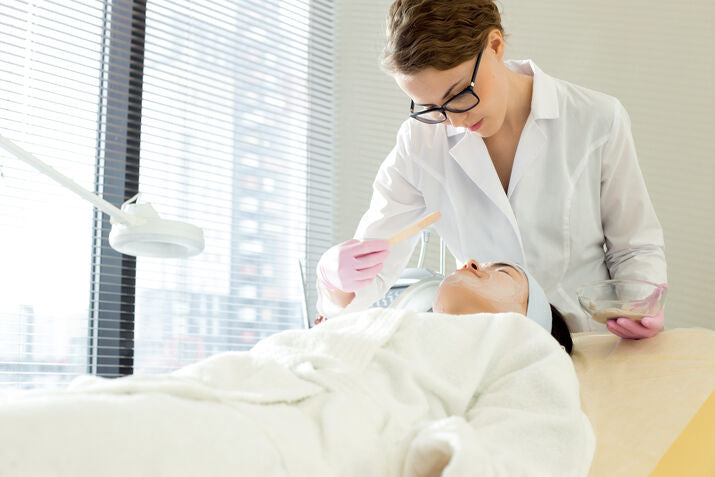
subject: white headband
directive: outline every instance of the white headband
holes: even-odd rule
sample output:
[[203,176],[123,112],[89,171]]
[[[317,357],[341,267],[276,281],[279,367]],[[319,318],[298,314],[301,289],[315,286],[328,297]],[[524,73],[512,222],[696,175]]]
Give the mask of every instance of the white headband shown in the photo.
[[520,266],[517,267],[525,273],[528,280],[529,293],[526,316],[531,319],[544,328],[547,332],[551,333],[552,323],[552,316],[550,304],[543,289],[534,277],[526,270]]

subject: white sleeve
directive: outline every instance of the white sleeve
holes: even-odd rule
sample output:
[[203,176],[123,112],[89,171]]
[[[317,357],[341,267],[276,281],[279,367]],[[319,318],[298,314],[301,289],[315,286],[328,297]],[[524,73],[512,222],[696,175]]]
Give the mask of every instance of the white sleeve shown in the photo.
[[[409,154],[410,128],[406,121],[400,129],[395,146],[381,165],[373,185],[373,193],[369,209],[362,217],[354,236],[357,239],[386,239],[428,214],[422,193],[414,185],[411,177],[414,165],[410,163]],[[332,302],[323,286],[318,282],[318,312],[325,317],[332,317],[365,309],[384,296],[405,268],[419,239],[419,233],[390,248],[389,256],[384,263],[382,271],[370,285],[357,291],[354,299],[347,307],[342,308]]]
[[613,123],[610,138],[603,150],[601,182],[601,217],[606,244],[606,262],[612,278],[632,278],[662,283],[667,282],[663,232],[648,194],[643,176],[639,166],[628,115],[621,103],[616,101]]

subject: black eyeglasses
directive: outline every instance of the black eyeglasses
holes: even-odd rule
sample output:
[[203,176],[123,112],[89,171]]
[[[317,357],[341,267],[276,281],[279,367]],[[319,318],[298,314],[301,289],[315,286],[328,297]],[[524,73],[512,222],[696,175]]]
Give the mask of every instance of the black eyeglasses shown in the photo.
[[459,93],[453,96],[439,107],[431,107],[415,111],[415,103],[411,100],[410,111],[410,117],[422,122],[430,124],[435,124],[443,122],[447,120],[446,112],[459,113],[463,113],[472,109],[478,105],[480,100],[473,89],[477,72],[482,56],[482,49],[477,58],[471,81],[469,86]]

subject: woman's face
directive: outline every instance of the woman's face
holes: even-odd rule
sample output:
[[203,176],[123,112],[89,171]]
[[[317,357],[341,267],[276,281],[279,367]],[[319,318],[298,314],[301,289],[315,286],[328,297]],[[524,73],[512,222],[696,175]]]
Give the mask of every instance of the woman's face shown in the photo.
[[511,265],[500,263],[490,263],[480,264],[473,260],[469,260],[463,267],[445,278],[439,287],[432,311],[444,313],[457,314],[516,312],[526,315],[528,299],[528,280],[523,271]]
[[[493,30],[490,34],[475,79],[474,91],[480,99],[479,105],[464,113],[447,113],[447,121],[455,127],[464,127],[483,137],[490,137],[500,130],[504,122],[507,107],[508,85],[505,66],[502,61],[503,53],[503,38],[498,30]],[[438,107],[455,95],[459,93],[469,86],[477,58],[475,57],[451,69],[442,71],[429,67],[411,75],[396,74],[395,79],[398,85],[416,104],[431,107]]]

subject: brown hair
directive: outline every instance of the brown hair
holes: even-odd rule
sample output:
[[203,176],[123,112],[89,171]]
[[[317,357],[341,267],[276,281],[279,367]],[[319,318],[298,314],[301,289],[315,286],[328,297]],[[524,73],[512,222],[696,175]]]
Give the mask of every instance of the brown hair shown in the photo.
[[390,73],[413,74],[427,67],[443,70],[450,69],[474,57],[485,47],[488,35],[493,29],[497,29],[503,34],[499,10],[492,0],[395,0],[391,6],[387,18],[387,42],[382,63],[384,69]]

